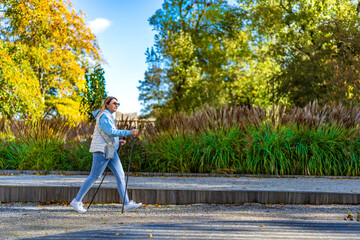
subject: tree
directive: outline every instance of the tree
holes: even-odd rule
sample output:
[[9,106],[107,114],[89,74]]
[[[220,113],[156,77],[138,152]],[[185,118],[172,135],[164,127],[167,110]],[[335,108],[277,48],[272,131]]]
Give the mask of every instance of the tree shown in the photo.
[[[166,96],[157,112],[169,114],[181,111],[189,112],[205,106],[219,107],[225,104],[250,105],[258,104],[264,107],[274,103],[305,105],[310,101],[327,102],[340,102],[344,104],[360,103],[359,63],[360,43],[359,17],[360,3],[350,0],[334,0],[325,1],[309,0],[239,0],[237,5],[231,6],[224,0],[205,1],[177,0],[166,0],[163,5],[150,19],[150,23],[158,33],[155,37],[155,51],[159,57],[157,68],[162,70],[162,80],[157,83],[166,87],[160,88]],[[154,96],[145,92],[155,89],[143,87],[143,93],[149,97]],[[144,81],[143,86],[151,83]]]
[[287,99],[288,103],[303,107],[310,101],[328,102],[333,101],[345,103],[355,102],[359,100],[357,93],[359,89],[357,68],[360,50],[358,9],[360,4],[349,0],[340,1],[332,0],[326,1],[304,0],[293,1],[279,0],[257,0],[255,1],[241,1],[248,14],[249,21],[252,23],[248,25],[250,32],[254,35],[253,39],[258,39],[258,43],[267,47],[267,56],[271,57],[279,66],[278,71],[273,71],[269,79],[270,86],[272,86],[275,103],[281,99]]
[[0,114],[9,118],[14,116],[19,113],[30,115],[37,117],[41,115],[39,110],[43,110],[44,106],[40,97],[39,84],[35,76],[31,72],[31,66],[26,60],[22,58],[23,47],[21,45],[17,46],[11,43],[4,43],[0,42]]
[[102,107],[102,104],[105,99],[107,95],[106,93],[105,86],[104,69],[99,65],[97,65],[93,70],[92,72],[89,72],[89,70],[85,73],[86,85],[84,93],[82,100],[82,104],[83,110],[87,116],[89,121],[93,121],[94,119],[92,112],[93,111]]
[[[340,102],[344,104],[360,104],[360,84],[359,80],[360,40],[359,20],[360,1],[344,0],[319,1],[315,0],[239,0],[237,5],[232,6],[223,0],[206,1],[176,0],[166,0],[161,8],[149,20],[156,32],[154,48],[159,57],[157,68],[162,71],[162,80],[157,84],[167,87],[160,88],[166,96],[157,111],[167,114],[182,111],[189,112],[205,106],[219,107],[225,104],[250,105],[258,104],[264,107],[274,103],[291,104],[304,107],[309,101],[328,102]],[[143,88],[142,95],[151,90],[155,88]],[[148,93],[148,97],[154,96]],[[145,86],[149,83],[144,81]]]
[[[67,0],[0,0],[2,11],[0,18],[1,55],[8,57],[1,60],[1,69],[0,82],[2,86],[0,93],[1,99],[11,96],[11,101],[0,101],[0,108],[2,113],[11,117],[16,113],[25,117],[34,116],[34,117],[52,115],[61,116],[76,120],[81,119],[80,105],[81,99],[80,95],[85,86],[84,72],[86,68],[101,61],[98,53],[99,49],[95,37],[83,21],[83,12],[77,14],[72,8],[71,2]],[[14,109],[8,102],[16,102]],[[11,68],[3,66],[11,62]]]
[[[250,63],[254,65],[247,35],[243,29],[244,24],[242,20],[243,14],[241,9],[231,6],[224,0],[210,1],[166,0],[163,5],[150,19],[150,23],[158,33],[155,37],[155,51],[159,55],[161,64],[159,64],[164,76],[161,82],[165,86],[167,97],[162,104],[160,111],[170,114],[181,111],[189,112],[207,105],[218,107],[228,103],[239,103],[242,93],[240,89]],[[248,81],[246,85],[253,83]]]
[[142,110],[144,117],[152,115],[155,116],[159,115],[160,110],[167,98],[166,92],[167,92],[166,86],[168,85],[164,76],[164,71],[161,67],[161,61],[157,54],[155,53],[154,48],[151,48],[151,51],[147,48],[146,57],[147,55],[146,62],[150,65],[145,73],[144,80],[139,80],[140,86],[137,87],[140,92],[139,97],[139,101],[142,101],[142,105],[145,107]]

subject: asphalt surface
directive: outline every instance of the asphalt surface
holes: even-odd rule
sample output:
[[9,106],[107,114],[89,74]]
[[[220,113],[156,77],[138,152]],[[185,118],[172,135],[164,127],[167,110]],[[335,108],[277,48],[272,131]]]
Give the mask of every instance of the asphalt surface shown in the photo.
[[207,221],[196,223],[168,224],[157,224],[135,225],[102,230],[83,231],[70,233],[51,235],[27,239],[40,239],[55,240],[64,239],[68,240],[89,239],[155,239],[207,239],[216,239],[220,240],[225,239],[232,239],[234,240],[245,239],[325,239],[348,240],[360,238],[360,224],[334,223],[314,221]]
[[[241,220],[225,213],[218,218],[214,217],[205,210],[201,214],[200,220],[192,221],[191,218],[173,223],[162,222],[158,224],[152,222],[148,224],[143,222],[139,223],[135,222],[124,225],[115,225],[103,227],[100,223],[96,229],[81,231],[82,228],[75,228],[69,232],[58,232],[54,234],[41,234],[33,238],[21,238],[21,234],[17,237],[0,236],[0,239],[123,239],[258,239],[360,239],[360,223],[356,221],[346,222],[337,217],[336,220],[312,220],[306,217],[299,218],[299,214],[307,216],[305,206],[300,206],[297,214],[285,220],[281,218],[271,218],[261,219],[261,209],[258,220],[241,218]],[[137,189],[178,189],[201,190],[236,190],[241,191],[245,190],[268,191],[313,192],[346,193],[360,193],[360,179],[354,178],[320,177],[282,177],[240,176],[236,177],[182,176],[130,176],[128,188]],[[0,186],[37,186],[80,187],[88,175],[72,175],[50,174],[46,175],[28,174],[6,174],[0,176]],[[116,188],[116,179],[111,175],[106,177],[102,188]],[[51,210],[41,214],[44,219],[51,219],[52,211]],[[328,210],[320,210],[321,214],[331,214]],[[279,207],[279,215],[286,213]],[[151,217],[151,213],[146,213],[145,217]],[[244,212],[236,210],[238,215]],[[0,226],[2,221],[7,221],[0,218]],[[40,230],[41,226],[35,224]],[[264,214],[269,211],[264,209]],[[14,216],[19,213],[14,212]],[[194,216],[198,215],[195,211]],[[38,212],[37,208],[34,213]],[[101,176],[97,183],[101,180]],[[181,212],[177,213],[181,216]]]

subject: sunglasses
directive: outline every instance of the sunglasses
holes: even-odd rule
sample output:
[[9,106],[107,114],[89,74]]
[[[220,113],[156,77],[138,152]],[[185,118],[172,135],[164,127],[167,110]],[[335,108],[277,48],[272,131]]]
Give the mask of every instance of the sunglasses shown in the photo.
[[112,104],[117,105],[119,108],[120,104],[121,103],[114,102],[109,104]]

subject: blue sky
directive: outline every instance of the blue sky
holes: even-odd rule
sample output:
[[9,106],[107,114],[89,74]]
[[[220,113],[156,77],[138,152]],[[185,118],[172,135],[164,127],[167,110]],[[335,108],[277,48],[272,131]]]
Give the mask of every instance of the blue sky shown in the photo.
[[75,10],[81,10],[87,15],[85,21],[93,31],[97,37],[102,53],[103,58],[109,63],[102,66],[105,68],[106,90],[109,95],[117,97],[121,104],[118,111],[125,113],[132,113],[136,112],[139,114],[142,107],[138,99],[139,93],[137,87],[139,85],[138,81],[144,79],[144,73],[147,68],[145,52],[147,48],[153,46],[155,33],[147,20],[161,7],[163,0],[72,0],[73,6]]

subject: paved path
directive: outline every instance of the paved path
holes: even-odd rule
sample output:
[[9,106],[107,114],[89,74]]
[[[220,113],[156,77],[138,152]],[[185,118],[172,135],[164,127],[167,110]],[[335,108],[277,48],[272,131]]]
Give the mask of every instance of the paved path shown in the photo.
[[221,240],[226,239],[296,239],[342,239],[347,240],[356,239],[360,239],[360,224],[355,223],[353,224],[342,222],[304,221],[208,221],[197,223],[167,224],[132,225],[102,230],[85,231],[51,235],[28,239],[42,239],[53,240],[62,239],[66,240],[89,239],[173,239],[217,239]]
[[[349,179],[333,178],[306,177],[292,178],[271,178],[249,177],[129,177],[128,187],[132,189],[171,189],[182,190],[186,189],[191,190],[212,190],[239,191],[243,190],[262,191],[280,191],[303,192],[319,192],[342,193],[360,193],[360,179],[353,178]],[[0,186],[36,186],[59,187],[80,187],[86,178],[86,175],[31,175],[21,174],[19,175],[0,175]],[[115,177],[110,175],[105,178],[102,187],[107,188],[116,188],[116,182]]]

